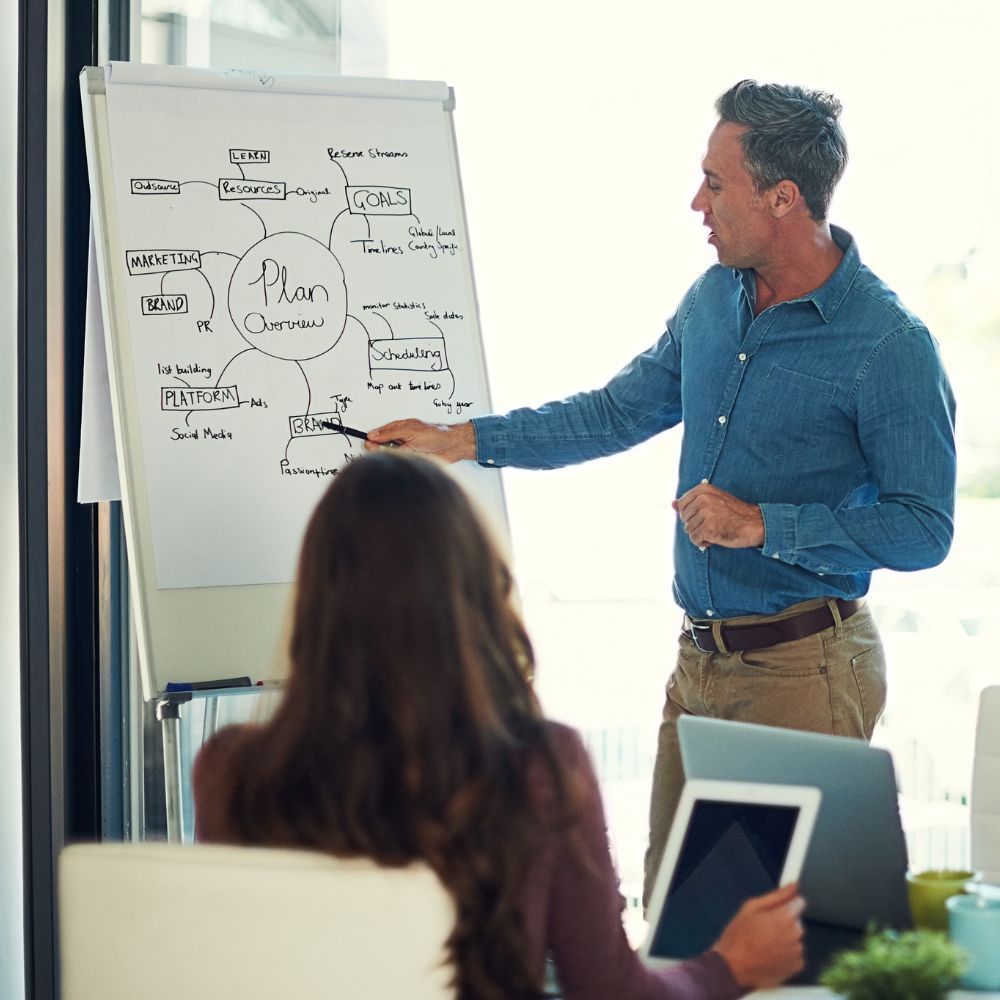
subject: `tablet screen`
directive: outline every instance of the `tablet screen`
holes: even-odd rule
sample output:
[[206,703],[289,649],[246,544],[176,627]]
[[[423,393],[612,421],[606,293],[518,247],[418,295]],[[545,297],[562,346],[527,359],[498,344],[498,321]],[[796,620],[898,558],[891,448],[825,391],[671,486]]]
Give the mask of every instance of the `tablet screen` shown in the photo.
[[694,803],[659,918],[650,929],[649,957],[681,959],[694,956],[713,946],[726,925],[746,899],[770,891],[778,886],[796,827],[799,806],[762,804],[699,799]]

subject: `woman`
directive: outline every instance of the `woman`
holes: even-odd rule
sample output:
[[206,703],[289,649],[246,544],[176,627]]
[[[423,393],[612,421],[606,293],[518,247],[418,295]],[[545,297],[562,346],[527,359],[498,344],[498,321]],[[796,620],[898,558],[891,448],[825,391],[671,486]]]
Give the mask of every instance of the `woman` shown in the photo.
[[572,730],[544,720],[529,681],[533,663],[529,640],[509,600],[510,574],[461,487],[433,461],[382,452],[354,461],[338,475],[320,502],[307,528],[300,557],[291,647],[291,673],[282,703],[269,724],[225,729],[204,747],[195,764],[194,785],[199,838],[208,841],[316,849],[340,856],[366,856],[388,866],[423,860],[433,868],[456,901],[457,921],[449,945],[461,998],[541,998],[545,953],[552,952],[566,998],[728,998],[754,987],[775,984],[801,966],[800,900],[792,886],[752,901],[733,919],[714,949],[671,970],[650,972],[641,965],[624,937],[597,782],[581,741]]

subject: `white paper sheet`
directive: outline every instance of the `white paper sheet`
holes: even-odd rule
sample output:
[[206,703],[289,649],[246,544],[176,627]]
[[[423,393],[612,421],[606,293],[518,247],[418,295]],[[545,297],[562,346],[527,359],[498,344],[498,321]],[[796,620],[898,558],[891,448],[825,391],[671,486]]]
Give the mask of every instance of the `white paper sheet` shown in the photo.
[[364,430],[400,416],[455,422],[489,409],[450,118],[440,102],[395,98],[363,99],[326,95],[120,83],[106,85],[118,228],[122,248],[128,328],[159,588],[223,586],[291,581],[306,520],[337,469],[363,453],[362,443],[325,425],[334,421]]
[[121,499],[113,424],[109,379],[104,338],[104,327],[97,268],[94,233],[91,228],[89,247],[81,422],[80,455],[78,482],[78,502],[83,503]]

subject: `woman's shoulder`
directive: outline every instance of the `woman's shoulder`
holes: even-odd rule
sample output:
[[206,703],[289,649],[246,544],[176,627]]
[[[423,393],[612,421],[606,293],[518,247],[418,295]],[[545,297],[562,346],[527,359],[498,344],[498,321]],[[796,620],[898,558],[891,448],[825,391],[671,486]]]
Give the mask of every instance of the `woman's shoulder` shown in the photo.
[[566,766],[577,767],[584,763],[589,763],[589,758],[582,736],[578,730],[564,723],[547,718],[544,723],[544,730],[556,755]]
[[[590,800],[596,787],[596,779],[589,755],[581,735],[576,729],[559,722],[546,720],[543,725],[544,737],[548,745],[548,753],[537,750],[531,755],[528,767],[528,777],[529,785],[540,807],[547,812],[561,796],[566,801],[582,805]],[[562,795],[558,790],[561,785]]]
[[205,743],[195,759],[192,775],[192,789],[195,813],[196,839],[209,842],[233,842],[238,839],[233,830],[229,805],[241,775],[258,755],[254,753],[254,745],[263,727],[256,725],[234,725],[221,730]]
[[212,736],[200,749],[194,761],[192,776],[192,782],[196,795],[199,788],[216,782],[229,780],[232,770],[246,754],[252,752],[252,747],[259,736],[262,727],[254,724],[242,724],[225,727]]

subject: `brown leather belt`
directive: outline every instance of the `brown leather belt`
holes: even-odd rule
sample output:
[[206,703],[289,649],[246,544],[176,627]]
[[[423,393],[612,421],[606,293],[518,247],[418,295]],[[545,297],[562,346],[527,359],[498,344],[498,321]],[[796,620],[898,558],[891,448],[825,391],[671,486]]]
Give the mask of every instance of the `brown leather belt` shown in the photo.
[[[837,625],[829,606],[825,605],[782,620],[757,624],[733,625],[721,625],[721,634],[725,650],[717,644],[713,632],[714,623],[710,620],[694,620],[686,616],[682,634],[693,641],[699,650],[709,653],[726,651],[733,652],[761,649],[810,636]],[[860,610],[864,603],[863,599],[849,600],[836,599],[835,603],[839,610],[842,622]]]

